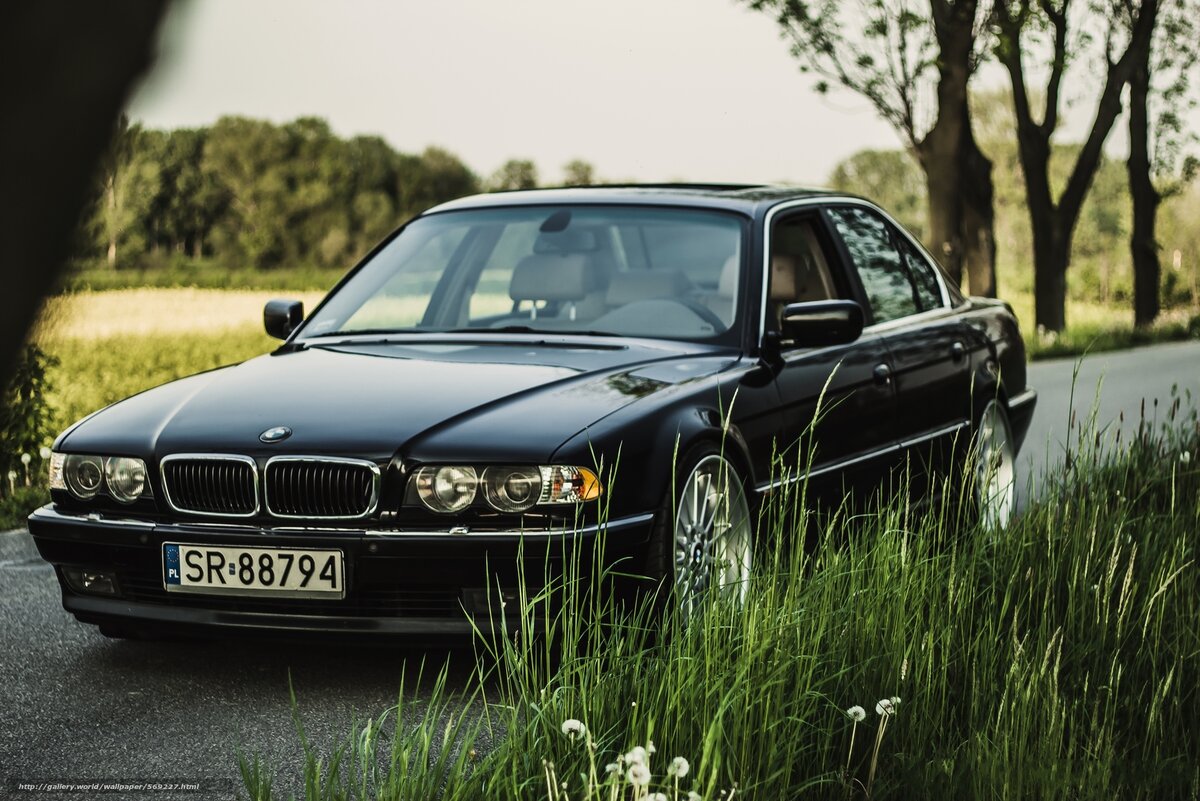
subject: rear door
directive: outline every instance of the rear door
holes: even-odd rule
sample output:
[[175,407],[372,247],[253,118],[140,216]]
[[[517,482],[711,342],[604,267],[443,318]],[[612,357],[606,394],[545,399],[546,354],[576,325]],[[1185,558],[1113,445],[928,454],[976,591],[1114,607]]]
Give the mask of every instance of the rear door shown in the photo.
[[970,415],[969,333],[949,305],[949,294],[934,266],[912,240],[872,208],[856,205],[830,207],[827,213],[860,277],[872,316],[867,331],[885,342],[890,356],[891,379],[896,395],[896,414],[890,432],[899,445],[899,466],[907,472],[912,492],[924,494],[930,489],[929,478],[950,466],[955,444],[966,438]]

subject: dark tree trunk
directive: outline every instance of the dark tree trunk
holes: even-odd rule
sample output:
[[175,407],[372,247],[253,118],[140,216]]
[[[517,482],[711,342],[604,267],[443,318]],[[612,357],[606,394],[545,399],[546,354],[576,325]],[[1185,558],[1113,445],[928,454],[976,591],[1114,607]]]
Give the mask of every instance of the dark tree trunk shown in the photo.
[[151,61],[155,34],[166,5],[162,0],[113,0],[103,3],[75,3],[58,0],[8,0],[0,5],[0,50],[9,66],[0,72],[0,95],[5,99],[5,120],[20,121],[0,126],[0,239],[5,249],[0,279],[0,382],[5,384],[46,295],[58,283],[99,162],[131,87]]
[[933,253],[949,277],[957,286],[961,286],[963,271],[963,245],[960,238],[962,227],[962,205],[959,193],[961,182],[957,161],[957,154],[937,152],[936,148],[930,146],[921,148],[924,152],[921,162],[926,178],[929,231],[928,242]]
[[1149,153],[1149,123],[1147,102],[1150,88],[1150,54],[1148,48],[1140,57],[1130,77],[1130,105],[1129,118],[1130,152],[1127,164],[1132,205],[1132,231],[1130,241],[1134,280],[1134,314],[1136,326],[1147,326],[1153,322],[1160,312],[1159,297],[1160,267],[1155,232],[1157,211],[1161,198],[1152,181]]
[[970,126],[969,121],[963,126],[960,154],[961,161],[959,194],[963,205],[961,224],[961,238],[970,294],[983,297],[996,297],[998,290],[995,272],[996,248],[994,225],[994,186],[992,178],[992,163],[979,149]]
[[963,220],[964,206],[962,194],[964,128],[970,125],[967,88],[971,73],[971,60],[975,37],[975,21],[977,6],[976,0],[930,0],[931,12],[938,48],[937,66],[939,75],[937,89],[938,115],[933,125],[916,148],[918,158],[926,177],[929,229],[928,245],[953,282],[961,287],[964,262]]
[[1053,213],[1053,220],[1041,225],[1034,238],[1035,282],[1035,320],[1039,329],[1054,332],[1062,331],[1066,327],[1065,309],[1067,290],[1066,276],[1070,258],[1070,234],[1058,219],[1058,215]]

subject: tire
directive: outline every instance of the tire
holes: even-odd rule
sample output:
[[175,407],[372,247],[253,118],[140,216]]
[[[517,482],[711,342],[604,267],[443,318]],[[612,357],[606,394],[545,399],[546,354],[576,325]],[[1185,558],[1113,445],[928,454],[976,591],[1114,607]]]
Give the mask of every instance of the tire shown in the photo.
[[992,399],[985,405],[978,418],[970,456],[973,466],[974,499],[980,524],[987,529],[1004,528],[1011,522],[1015,508],[1016,480],[1016,456],[1012,430],[1005,407],[998,399]]
[[674,481],[667,490],[648,547],[646,573],[655,583],[660,610],[677,609],[685,619],[695,613],[707,593],[712,589],[731,594],[739,602],[744,601],[748,593],[753,550],[753,523],[744,480],[737,467],[713,446],[706,444],[693,449],[679,464]]

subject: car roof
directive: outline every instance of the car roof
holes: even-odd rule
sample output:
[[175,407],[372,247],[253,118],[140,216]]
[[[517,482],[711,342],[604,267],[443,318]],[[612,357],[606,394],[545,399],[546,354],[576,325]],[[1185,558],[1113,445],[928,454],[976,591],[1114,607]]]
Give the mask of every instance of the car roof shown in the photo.
[[447,202],[430,209],[427,214],[452,211],[522,205],[593,204],[633,204],[686,206],[737,211],[753,216],[770,207],[786,201],[823,197],[847,197],[846,193],[820,189],[773,185],[745,184],[708,184],[670,183],[666,184],[632,184],[509,191],[475,195]]

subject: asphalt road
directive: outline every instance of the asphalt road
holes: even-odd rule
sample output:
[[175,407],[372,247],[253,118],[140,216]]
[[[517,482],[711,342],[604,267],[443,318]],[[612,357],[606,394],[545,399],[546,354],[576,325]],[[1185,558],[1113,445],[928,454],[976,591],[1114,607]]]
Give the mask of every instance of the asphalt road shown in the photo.
[[[394,702],[404,666],[411,676],[423,658],[438,666],[448,658],[459,683],[473,665],[470,651],[384,649],[323,643],[297,644],[246,642],[152,644],[108,641],[91,627],[75,623],[60,607],[58,587],[50,568],[39,560],[27,532],[0,533],[0,781],[0,798],[90,798],[92,793],[67,794],[18,790],[17,784],[115,782],[201,783],[201,792],[153,792],[106,794],[106,798],[159,799],[232,798],[240,795],[234,748],[256,749],[282,770],[280,789],[295,792],[302,755],[293,726],[288,691],[289,672],[308,736],[321,749],[348,732],[352,720],[378,714]],[[1157,398],[1160,418],[1170,405],[1172,384],[1191,391],[1200,404],[1200,343],[1166,345],[1085,359],[1075,382],[1074,408],[1081,418],[1092,408],[1098,382],[1103,381],[1096,414],[1099,425],[1114,425],[1123,410],[1128,431],[1135,430],[1143,399],[1151,415]],[[1035,493],[1041,476],[1053,469],[1068,429],[1074,360],[1032,364],[1029,382],[1040,391],[1039,405],[1020,461]]]

